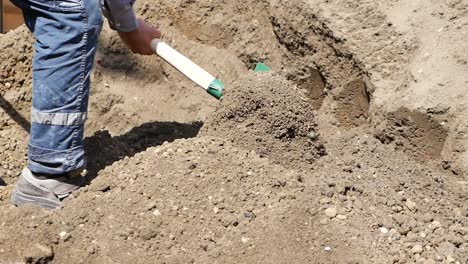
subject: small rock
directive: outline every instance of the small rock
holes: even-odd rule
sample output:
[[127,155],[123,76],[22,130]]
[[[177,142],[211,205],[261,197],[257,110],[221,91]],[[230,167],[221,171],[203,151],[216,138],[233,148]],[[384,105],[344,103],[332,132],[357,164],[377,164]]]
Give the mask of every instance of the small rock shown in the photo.
[[319,137],[319,133],[314,131],[311,131],[308,135],[309,139],[313,140],[317,140]]
[[53,259],[54,255],[52,248],[46,245],[39,244],[35,244],[34,246],[26,251],[24,255],[24,261],[27,263],[47,263]]
[[250,238],[244,237],[242,237],[241,240],[242,243],[245,244],[249,242],[250,240]]
[[340,220],[346,220],[347,218],[347,216],[345,215],[337,215],[336,218]]
[[423,252],[423,248],[422,246],[418,244],[419,245],[415,245],[411,250],[411,253],[415,254],[419,254]]
[[334,207],[332,207],[327,209],[326,208],[325,213],[328,217],[333,218],[337,216],[337,209]]
[[442,224],[438,221],[434,221],[430,224],[429,225],[429,229],[434,230],[435,230],[442,227]]
[[332,250],[331,247],[327,246],[327,248],[326,246],[324,250],[328,252],[330,252]]
[[420,220],[426,223],[428,223],[432,221],[433,220],[433,216],[429,213],[427,213],[423,215],[420,218]]
[[389,231],[387,228],[383,227],[382,227],[379,229],[382,234],[387,234]]
[[411,231],[409,231],[406,236],[406,241],[409,242],[416,242],[420,241],[420,236],[417,236],[419,235]]
[[325,197],[325,198],[320,199],[320,204],[327,204],[331,203],[331,199]]
[[110,190],[111,188],[108,182],[101,181],[97,181],[97,182],[90,186],[91,190],[91,191],[96,192],[106,192]]
[[157,207],[157,204],[155,202],[151,202],[145,206],[145,208],[147,211],[151,211],[153,209]]
[[92,255],[96,253],[96,248],[92,245],[88,247],[86,251],[89,255]]
[[66,241],[71,238],[71,235],[68,233],[64,231],[59,234],[61,240],[65,242]]
[[227,228],[229,226],[237,226],[239,222],[238,221],[237,217],[233,215],[228,215],[219,220],[223,226]]
[[161,216],[162,215],[160,211],[157,209],[153,211],[153,215],[157,216]]
[[417,204],[414,202],[408,199],[405,204],[407,208],[411,211],[415,211],[417,208]]
[[448,257],[447,255],[447,263],[453,263],[457,260],[454,258],[453,258],[450,254]]

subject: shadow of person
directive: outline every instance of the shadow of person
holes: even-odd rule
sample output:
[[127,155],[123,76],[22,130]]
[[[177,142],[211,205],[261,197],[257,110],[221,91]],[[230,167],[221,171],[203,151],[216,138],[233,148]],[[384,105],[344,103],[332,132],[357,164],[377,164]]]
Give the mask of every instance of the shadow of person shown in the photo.
[[192,138],[197,135],[203,124],[202,122],[196,122],[187,124],[174,122],[150,122],[134,128],[123,135],[112,137],[108,131],[98,131],[92,136],[85,139],[85,148],[88,162],[87,167],[87,181],[89,183],[97,177],[99,171],[119,160],[121,160],[127,157],[131,157],[138,153],[146,150],[147,148],[161,145],[165,142],[171,142],[177,139]]
[[24,129],[27,133],[29,133],[31,126],[30,122],[18,112],[15,108],[12,103],[5,99],[4,97],[0,96],[0,107],[4,112],[8,114],[8,116]]

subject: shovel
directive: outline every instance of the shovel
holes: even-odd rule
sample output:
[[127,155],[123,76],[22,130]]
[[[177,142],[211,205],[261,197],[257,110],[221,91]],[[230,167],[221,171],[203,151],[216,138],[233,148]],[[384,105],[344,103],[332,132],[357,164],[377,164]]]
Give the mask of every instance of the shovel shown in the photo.
[[217,99],[221,99],[223,95],[224,85],[221,81],[213,76],[205,70],[161,40],[159,39],[154,39],[151,43],[152,48],[156,54],[175,68],[195,83],[205,90],[211,95]]

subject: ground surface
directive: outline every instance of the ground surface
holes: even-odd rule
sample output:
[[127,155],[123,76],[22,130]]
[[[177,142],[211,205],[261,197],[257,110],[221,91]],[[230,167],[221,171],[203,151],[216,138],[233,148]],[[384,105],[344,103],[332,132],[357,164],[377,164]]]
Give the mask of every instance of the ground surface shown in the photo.
[[[51,213],[33,207],[17,209],[8,203],[17,174],[25,164],[29,122],[32,39],[24,27],[0,37],[0,263],[409,263],[468,263],[468,133],[467,119],[468,69],[468,2],[464,0],[420,1],[311,0],[307,1],[150,1],[140,0],[137,5],[138,13],[152,23],[159,23],[169,43],[221,78],[227,85],[226,97],[219,103],[157,58],[133,56],[119,43],[114,33],[106,28],[103,32],[94,75],[86,143],[89,162],[88,184],[65,202],[64,208]],[[255,74],[251,70],[257,61],[263,61],[273,69],[272,73]]]

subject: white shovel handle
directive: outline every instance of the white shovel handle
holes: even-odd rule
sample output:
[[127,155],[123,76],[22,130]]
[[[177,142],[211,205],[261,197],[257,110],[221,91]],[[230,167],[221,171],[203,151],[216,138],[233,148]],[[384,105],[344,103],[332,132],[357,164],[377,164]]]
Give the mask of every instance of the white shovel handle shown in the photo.
[[[211,94],[219,99],[222,95],[222,90],[224,86],[220,87],[221,82],[209,73],[189,59],[171,47],[160,39],[154,39],[151,43],[152,48],[156,54],[174,67],[190,79],[201,87],[206,90]],[[217,95],[215,95],[209,90],[218,90]]]

